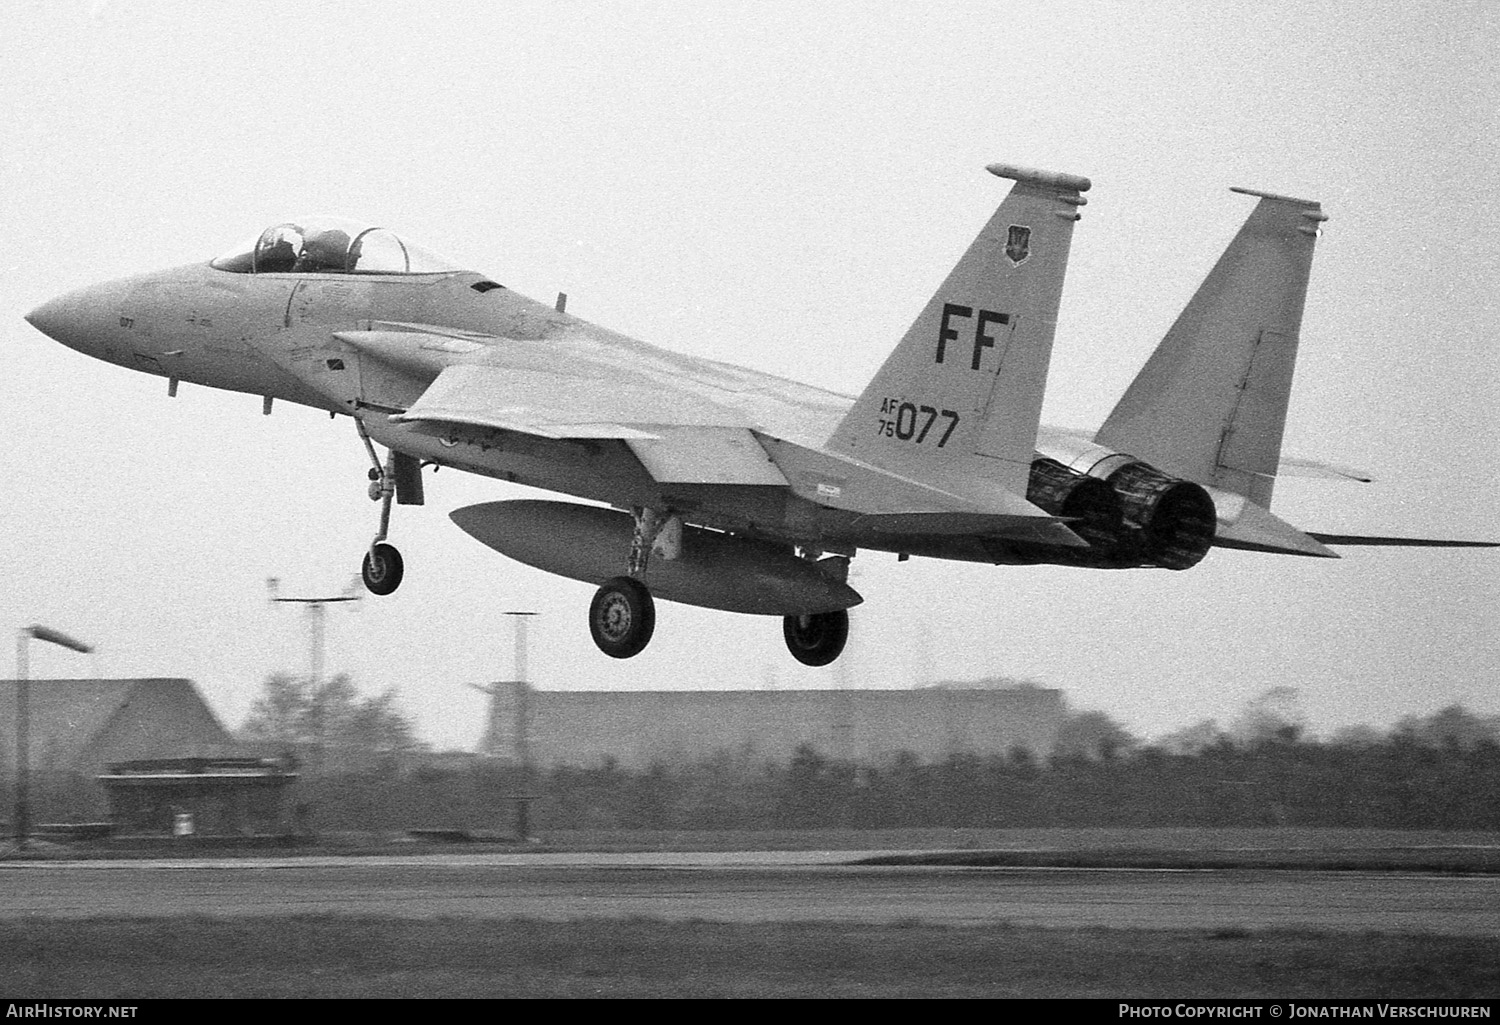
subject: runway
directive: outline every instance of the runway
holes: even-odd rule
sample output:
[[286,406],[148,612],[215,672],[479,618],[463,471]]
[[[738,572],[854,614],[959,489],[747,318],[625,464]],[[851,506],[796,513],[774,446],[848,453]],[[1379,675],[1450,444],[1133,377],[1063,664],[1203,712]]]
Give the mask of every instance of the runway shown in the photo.
[[877,853],[840,851],[707,854],[491,854],[133,861],[13,862],[0,864],[0,919],[59,917],[277,916],[315,914],[485,918],[528,917],[552,920],[597,916],[642,916],[673,920],[854,922],[872,924],[913,921],[954,926],[1008,923],[1031,926],[1218,930],[1284,928],[1500,936],[1500,878],[1386,873],[890,867],[852,866],[848,862]]

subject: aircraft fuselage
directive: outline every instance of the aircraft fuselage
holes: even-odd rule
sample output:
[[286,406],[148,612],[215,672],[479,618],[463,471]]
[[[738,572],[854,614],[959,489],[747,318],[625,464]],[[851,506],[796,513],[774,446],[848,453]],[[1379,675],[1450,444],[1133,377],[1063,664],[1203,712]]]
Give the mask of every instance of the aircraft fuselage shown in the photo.
[[[362,331],[381,324],[418,324],[489,339],[472,345],[505,344],[505,340],[540,341],[561,331],[593,337],[601,348],[626,347],[629,355],[715,369],[715,363],[695,361],[616,334],[465,272],[425,275],[239,274],[196,263],[96,285],[60,296],[32,312],[29,319],[43,331],[86,355],[173,381],[251,394],[358,417],[376,442],[418,460],[623,507],[663,504],[694,513],[695,523],[775,537],[802,538],[825,534],[829,550],[851,548],[849,517],[770,486],[674,484],[666,495],[622,441],[607,439],[551,439],[517,432],[455,429],[438,434],[390,421],[388,414],[410,406],[442,369],[473,353],[472,347],[422,348],[414,335],[410,351],[378,360],[334,337],[339,330]],[[769,375],[733,367],[736,388],[756,387],[760,410],[772,413],[776,435],[816,445],[853,400]],[[784,390],[816,395],[813,403],[777,397]]]
[[[898,536],[862,527],[860,514],[829,507],[779,487],[729,484],[658,483],[623,442],[611,439],[552,439],[514,431],[453,428],[437,433],[388,418],[416,401],[441,371],[473,354],[474,347],[581,336],[630,360],[656,360],[741,394],[754,394],[754,412],[768,435],[814,449],[824,444],[854,399],[753,370],[682,356],[605,329],[504,288],[473,272],[403,275],[277,273],[239,274],[201,262],[104,283],[59,296],[28,315],[35,326],[82,353],[137,371],[186,383],[261,396],[357,417],[374,441],[428,465],[448,467],[626,508],[675,508],[700,525],[851,556],[859,548],[991,564],[1032,564],[1067,560],[1057,544],[908,531]],[[379,325],[420,325],[454,332],[455,345],[449,352],[417,341],[377,358],[336,338],[339,331],[367,331]],[[972,348],[976,360],[992,347],[998,316],[987,311]],[[959,311],[945,310],[936,353],[953,344]],[[1053,446],[1077,445],[1069,437],[1059,436]]]

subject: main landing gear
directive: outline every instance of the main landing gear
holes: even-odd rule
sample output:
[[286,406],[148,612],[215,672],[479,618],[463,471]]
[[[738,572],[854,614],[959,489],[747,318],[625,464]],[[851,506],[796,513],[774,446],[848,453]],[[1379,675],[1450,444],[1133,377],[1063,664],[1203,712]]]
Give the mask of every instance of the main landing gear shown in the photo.
[[622,659],[632,657],[644,649],[653,634],[655,622],[654,600],[645,584],[631,577],[621,576],[606,581],[597,592],[590,606],[589,623],[591,634],[596,644],[606,655]]
[[627,575],[610,578],[601,585],[590,606],[589,625],[592,638],[601,651],[608,656],[621,659],[633,657],[644,649],[651,639],[655,624],[654,601],[643,579],[653,547],[659,547],[666,558],[675,559],[679,550],[681,526],[680,521],[658,510],[647,508],[634,510],[635,525],[628,560]]
[[[650,558],[655,553],[670,561],[680,556],[682,528],[680,519],[666,511],[647,508],[634,510],[634,525],[626,575],[611,577],[600,586],[589,607],[589,630],[596,645],[605,655],[620,659],[631,658],[645,649],[653,635],[655,624],[654,600],[643,578]],[[849,617],[846,610],[783,617],[783,631],[788,650],[800,663],[814,667],[826,666],[836,660],[844,649],[849,633]]]
[[817,667],[829,665],[838,658],[845,646],[849,631],[849,618],[846,609],[837,611],[799,616],[788,616],[784,618],[783,632],[788,649],[796,660],[808,666]]

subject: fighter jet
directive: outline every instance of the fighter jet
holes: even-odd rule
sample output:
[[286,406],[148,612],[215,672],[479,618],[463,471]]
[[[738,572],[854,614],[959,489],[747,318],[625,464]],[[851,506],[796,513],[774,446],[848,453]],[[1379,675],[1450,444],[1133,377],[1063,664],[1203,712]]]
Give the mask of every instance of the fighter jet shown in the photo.
[[1242,228],[1098,432],[1043,429],[1039,419],[1070,243],[1091,183],[1081,176],[993,164],[988,171],[1015,184],[862,393],[855,399],[757,371],[666,351],[600,327],[502,286],[382,228],[329,218],[299,218],[274,225],[216,259],[88,287],[53,299],[26,316],[40,331],[86,355],[167,379],[170,396],[182,381],[263,396],[264,413],[277,398],[351,417],[371,462],[369,494],[380,502],[379,526],[362,562],[367,589],[389,595],[401,584],[404,560],[388,539],[392,504],[424,504],[423,468],[445,466],[569,495],[592,503],[508,499],[455,509],[451,519],[484,545],[534,567],[598,585],[587,620],[599,650],[618,659],[641,653],[654,633],[654,598],[781,619],[790,654],[811,667],[835,661],[848,638],[848,610],[863,600],[848,584],[850,561],[860,550],[995,564],[1189,570],[1215,546],[1332,558],[1331,544],[1478,544],[1304,533],[1269,511],[1279,471],[1366,478],[1355,470],[1281,459],[1282,436],[1313,250],[1325,217],[1317,202],[1237,188],[1258,201]]

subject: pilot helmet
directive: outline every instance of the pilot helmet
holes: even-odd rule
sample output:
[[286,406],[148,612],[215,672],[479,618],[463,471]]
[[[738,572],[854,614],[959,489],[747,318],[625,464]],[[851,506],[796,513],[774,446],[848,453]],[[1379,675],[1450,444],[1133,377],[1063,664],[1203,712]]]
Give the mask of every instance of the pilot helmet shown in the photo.
[[308,234],[304,239],[301,257],[303,263],[321,268],[344,269],[346,254],[350,241],[349,234],[335,227],[324,231]]

